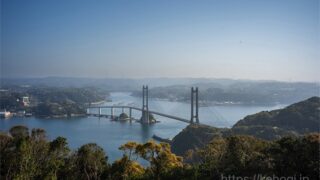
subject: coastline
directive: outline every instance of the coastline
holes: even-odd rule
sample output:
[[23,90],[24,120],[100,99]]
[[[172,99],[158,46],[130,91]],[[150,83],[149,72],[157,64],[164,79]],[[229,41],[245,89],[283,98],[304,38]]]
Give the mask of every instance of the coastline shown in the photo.
[[69,114],[71,115],[65,114],[61,114],[63,115],[53,115],[41,116],[37,115],[39,116],[35,115],[34,117],[42,118],[44,119],[48,119],[55,118],[53,119],[60,118],[65,119],[75,117],[84,117],[88,115],[84,114]]
[[97,101],[95,102],[85,103],[85,105],[102,105],[108,102],[111,102],[111,100],[110,100],[104,99],[106,100]]
[[[218,106],[269,106],[286,105],[291,103],[282,103],[278,102],[270,103],[255,103],[239,102],[227,101],[223,102],[217,101],[200,101],[199,99],[199,106],[201,107]],[[190,102],[190,101],[175,99],[161,98],[153,97],[149,97],[149,99],[152,99],[158,101],[165,101],[182,103],[189,104]],[[135,96],[134,94],[130,94],[130,96],[135,97],[141,97],[139,96]]]

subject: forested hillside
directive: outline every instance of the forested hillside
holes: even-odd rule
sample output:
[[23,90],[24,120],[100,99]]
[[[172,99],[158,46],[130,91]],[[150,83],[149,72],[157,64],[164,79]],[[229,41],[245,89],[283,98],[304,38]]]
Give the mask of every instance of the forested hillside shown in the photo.
[[320,97],[313,97],[303,101],[299,102],[291,105],[283,109],[268,111],[259,112],[259,113],[247,116],[243,119],[237,122],[234,126],[234,128],[245,126],[249,127],[260,126],[268,126],[274,128],[279,128],[294,131],[300,133],[316,132],[319,131],[320,123]]
[[[170,145],[166,143],[157,143],[150,141],[145,143],[129,142],[120,146],[119,149],[123,152],[123,156],[119,159],[113,162],[108,162],[108,152],[106,152],[98,145],[94,143],[89,143],[82,146],[75,150],[71,150],[68,146],[68,142],[66,138],[58,137],[51,141],[47,141],[45,129],[34,129],[30,132],[28,128],[23,126],[15,126],[10,129],[8,134],[0,133],[0,179],[68,179],[72,180],[85,179],[107,179],[114,180],[137,179],[145,180],[152,179],[162,180],[169,179],[181,179],[190,180],[199,179],[203,180],[216,179],[220,179],[227,176],[253,178],[259,174],[261,178],[278,177],[306,177],[309,179],[319,179],[319,152],[320,138],[319,134],[311,134],[300,137],[287,137],[274,141],[266,141],[249,136],[232,136],[225,138],[218,137],[211,139],[209,143],[190,154],[184,162],[182,157],[181,158],[170,151]],[[139,158],[148,163],[147,166],[143,166],[138,162]],[[186,161],[193,162],[189,164],[185,163]]]
[[[224,80],[225,81],[212,80],[212,82],[202,83],[196,83],[189,85],[177,85],[162,87],[155,87],[150,89],[150,96],[154,98],[167,99],[174,101],[189,102],[190,100],[190,86],[194,86],[199,87],[199,99],[201,104],[206,105],[213,105],[226,104],[230,105],[234,104],[251,105],[259,105],[284,104],[291,104],[295,102],[303,100],[310,97],[319,95],[319,86],[315,83],[294,83],[271,81],[258,81]],[[132,95],[140,96],[139,90]]]
[[[285,108],[268,112],[260,112],[256,114],[247,116],[234,125],[231,129],[224,129],[195,124],[187,126],[184,130],[174,137],[171,144],[173,152],[179,155],[185,155],[186,151],[202,148],[214,138],[227,137],[234,135],[249,135],[266,140],[276,140],[286,136],[297,137],[308,133],[319,132],[320,122],[320,114],[319,110],[320,106],[320,97],[313,97],[306,100],[291,105]],[[189,143],[183,143],[187,141]]]
[[[83,115],[86,113],[84,107],[89,105],[92,103],[105,101],[108,95],[108,92],[95,88],[74,88],[58,87],[36,86],[37,87],[29,86],[10,86],[2,90],[0,97],[0,108],[8,111],[15,112],[20,110],[24,110],[31,113],[35,114],[36,116],[49,117],[67,117],[77,115]],[[30,103],[26,107],[22,102],[22,97],[28,97]]]

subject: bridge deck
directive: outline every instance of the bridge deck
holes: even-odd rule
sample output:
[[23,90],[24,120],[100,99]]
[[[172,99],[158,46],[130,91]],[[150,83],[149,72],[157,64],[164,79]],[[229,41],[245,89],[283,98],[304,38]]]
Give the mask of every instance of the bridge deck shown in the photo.
[[[162,113],[154,111],[150,111],[149,109],[149,113],[165,117],[172,119],[174,119],[182,122],[189,123],[190,123],[190,120],[183,118],[182,118],[175,116]],[[144,111],[142,110],[144,109],[135,107],[127,106],[101,106],[97,107],[89,107],[89,109],[92,108],[99,108],[97,109],[102,108],[129,108],[140,111]],[[90,114],[92,114],[91,112]]]

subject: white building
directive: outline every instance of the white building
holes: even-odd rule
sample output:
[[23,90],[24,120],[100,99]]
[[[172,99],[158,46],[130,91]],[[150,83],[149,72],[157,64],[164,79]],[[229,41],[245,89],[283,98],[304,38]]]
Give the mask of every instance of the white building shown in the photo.
[[29,106],[30,104],[29,97],[25,96],[23,98],[22,96],[22,101],[24,106]]
[[0,110],[0,117],[2,118],[6,118],[11,116],[11,113],[8,111],[4,110]]

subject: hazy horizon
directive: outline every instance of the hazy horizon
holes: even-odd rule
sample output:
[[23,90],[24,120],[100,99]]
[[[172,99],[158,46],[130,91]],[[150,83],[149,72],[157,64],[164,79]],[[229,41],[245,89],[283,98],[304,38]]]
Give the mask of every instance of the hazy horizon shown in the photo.
[[249,81],[256,82],[272,82],[293,83],[314,83],[318,84],[320,83],[317,79],[317,81],[302,81],[296,80],[298,81],[290,80],[284,80],[264,79],[248,79],[226,78],[220,77],[222,78],[206,77],[91,77],[77,76],[79,77],[71,76],[39,76],[35,77],[0,77],[3,79],[8,79],[6,80],[14,79],[18,80],[19,79],[23,80],[24,79],[28,80],[37,79],[81,79],[86,80],[84,79],[101,80],[109,80],[113,79],[126,80],[154,80],[158,79],[167,80],[199,80],[201,83],[201,80],[210,81],[220,80],[241,81],[246,81],[251,82]]
[[75,1],[49,0],[45,1],[35,0],[26,1],[12,0],[1,0],[1,78],[31,78],[58,77],[142,79],[147,78],[188,78],[258,80],[296,82],[319,82],[320,73],[319,48],[319,0],[304,1],[296,0],[289,0],[251,1],[247,0],[233,1],[151,1]]

